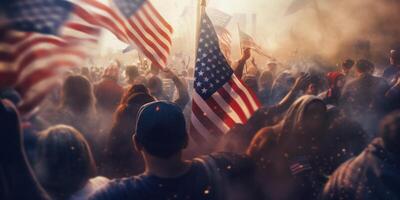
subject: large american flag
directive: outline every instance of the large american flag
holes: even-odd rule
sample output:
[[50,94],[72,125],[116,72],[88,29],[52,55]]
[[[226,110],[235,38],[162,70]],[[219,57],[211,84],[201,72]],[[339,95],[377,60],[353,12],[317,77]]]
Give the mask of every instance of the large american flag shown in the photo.
[[65,70],[82,65],[89,54],[96,45],[100,30],[83,19],[76,13],[75,4],[61,0],[16,0],[2,5],[5,11],[4,23],[1,28],[0,41],[0,88],[15,88],[20,94],[23,100],[20,110],[24,112],[28,111],[35,107],[46,95],[49,91],[59,84],[62,80],[61,76]]
[[113,33],[120,40],[125,43],[137,46],[146,57],[151,60],[154,65],[162,68],[166,67],[171,45],[171,37],[173,30],[169,23],[164,19],[151,3],[149,0],[114,0],[111,7],[96,0],[81,0],[78,4],[82,7],[79,11],[80,15],[86,18],[91,19],[91,23],[98,25],[107,29]]
[[235,124],[242,124],[246,123],[249,117],[259,108],[260,104],[253,92],[249,89],[234,75],[232,70],[220,49],[217,35],[212,23],[207,15],[204,13],[201,19],[200,29],[195,68],[195,75],[191,121],[191,133],[194,139],[198,142],[211,141],[218,138],[229,131]]

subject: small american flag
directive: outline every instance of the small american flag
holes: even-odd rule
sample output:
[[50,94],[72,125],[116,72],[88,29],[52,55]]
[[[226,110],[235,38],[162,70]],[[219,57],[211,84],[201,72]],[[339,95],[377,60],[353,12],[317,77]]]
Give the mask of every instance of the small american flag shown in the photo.
[[226,27],[228,25],[232,18],[232,16],[224,12],[214,8],[210,7],[206,9],[209,17],[214,26],[216,32],[219,40],[219,45],[222,52],[227,59],[231,59],[231,48],[232,38],[229,32]]
[[40,103],[49,91],[62,81],[61,75],[63,71],[70,68],[82,65],[97,42],[100,32],[100,30],[87,22],[76,14],[75,5],[69,2],[58,0],[18,0],[3,4],[2,6],[5,10],[4,20],[5,24],[2,28],[0,36],[0,88],[14,88],[19,92],[23,99],[23,103],[20,107],[21,112],[26,112],[32,109]]
[[261,46],[256,43],[256,42],[251,36],[239,29],[240,44],[241,44],[242,49],[248,48],[252,49],[259,54],[266,57],[270,58],[272,57],[265,53]]
[[312,168],[307,157],[303,156],[301,156],[292,160],[290,166],[290,170],[292,174],[293,175],[297,175],[305,171],[309,170],[313,169]]
[[218,26],[215,26],[215,30],[217,34],[219,40],[219,44],[220,48],[224,55],[226,59],[231,59],[231,48],[232,38],[229,32],[226,28]]
[[217,35],[211,22],[207,15],[203,14],[201,21],[195,69],[195,76],[193,97],[191,121],[191,131],[193,138],[200,143],[208,140],[211,141],[226,133],[236,124],[242,124],[246,123],[249,117],[258,109],[260,104],[253,92],[249,89],[234,75],[232,70],[220,49]]
[[151,60],[154,65],[163,68],[167,66],[167,59],[169,55],[171,46],[171,37],[173,30],[169,23],[164,19],[151,3],[149,0],[113,0],[113,6],[111,7],[96,0],[83,0],[78,2],[82,8],[79,13],[87,18],[92,18],[92,23],[105,28],[112,32],[115,36],[123,42],[132,45],[137,46],[145,56]]

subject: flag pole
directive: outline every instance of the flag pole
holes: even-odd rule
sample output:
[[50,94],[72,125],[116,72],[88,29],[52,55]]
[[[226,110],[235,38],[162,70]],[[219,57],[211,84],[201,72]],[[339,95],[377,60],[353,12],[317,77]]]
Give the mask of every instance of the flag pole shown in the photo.
[[[242,57],[243,53],[243,50],[241,36],[241,31],[239,23],[237,23],[239,38],[240,53],[240,57]],[[247,63],[245,63],[245,73],[247,74],[248,71],[247,67]]]
[[[195,43],[196,44],[195,47],[194,51],[195,53],[195,57],[197,60],[197,51],[199,43],[200,32],[201,20],[203,14],[204,14],[206,6],[206,0],[198,0],[197,11],[196,25],[195,30],[196,30],[195,39],[196,40]],[[194,64],[196,63],[195,61]]]
[[240,32],[241,32],[240,27],[238,22],[237,25],[239,37],[239,43],[240,51],[240,55],[241,57],[243,53],[242,42],[240,35],[241,35]]

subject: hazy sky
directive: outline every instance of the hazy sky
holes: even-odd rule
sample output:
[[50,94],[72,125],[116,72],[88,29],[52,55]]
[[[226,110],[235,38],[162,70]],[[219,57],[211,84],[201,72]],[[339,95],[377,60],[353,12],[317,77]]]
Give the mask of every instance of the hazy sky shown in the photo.
[[[252,13],[256,13],[258,18],[258,35],[268,34],[271,41],[274,37],[274,34],[277,34],[280,26],[281,28],[287,19],[282,15],[292,0],[209,0],[207,6],[215,8],[225,12],[229,14],[242,13],[248,14]],[[186,27],[187,24],[182,23],[181,15],[186,6],[197,6],[198,0],[150,0],[159,11],[169,22],[173,26],[175,36],[187,34],[187,29],[194,29],[194,27]],[[101,44],[102,52],[104,53],[111,49],[113,51],[122,49],[127,46],[120,42],[110,34],[106,32]],[[197,13],[193,13],[192,17],[195,19]],[[266,38],[261,38],[261,42],[265,42]],[[109,0],[102,0],[106,2]]]

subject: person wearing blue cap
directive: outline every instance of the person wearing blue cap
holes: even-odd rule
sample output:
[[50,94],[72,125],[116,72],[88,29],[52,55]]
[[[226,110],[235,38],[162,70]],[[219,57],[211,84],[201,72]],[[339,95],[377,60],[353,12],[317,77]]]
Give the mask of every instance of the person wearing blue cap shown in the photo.
[[147,199],[151,200],[168,199],[192,199],[196,200],[213,199],[217,200],[222,199],[229,199],[233,196],[240,197],[234,199],[262,199],[259,195],[256,185],[252,180],[254,169],[253,162],[245,156],[228,153],[219,153],[188,160],[182,159],[182,151],[187,147],[189,135],[186,129],[185,119],[180,107],[173,103],[162,101],[157,101],[146,104],[140,108],[137,119],[136,127],[136,131],[133,135],[134,148],[141,153],[145,163],[145,170],[142,174],[128,178],[116,179],[112,181],[104,188],[92,196],[90,200],[127,199]]

